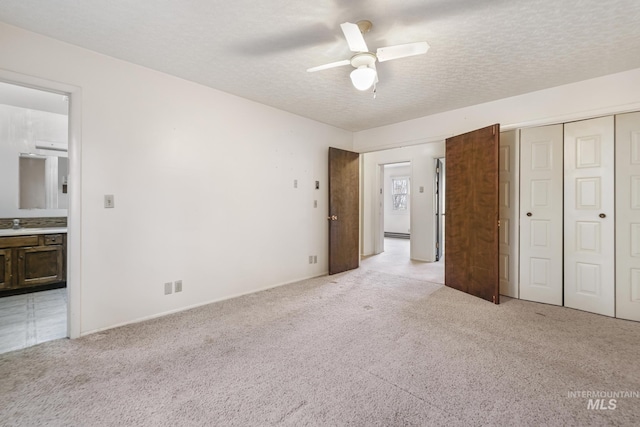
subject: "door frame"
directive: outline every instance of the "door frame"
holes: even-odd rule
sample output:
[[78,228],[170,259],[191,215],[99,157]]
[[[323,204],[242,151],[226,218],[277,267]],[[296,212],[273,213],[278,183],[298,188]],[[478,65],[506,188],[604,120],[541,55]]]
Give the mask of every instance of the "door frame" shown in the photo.
[[445,193],[444,188],[446,188],[445,174],[446,168],[446,157],[440,157],[434,158],[435,165],[434,186],[434,195],[435,199],[433,204],[434,208],[435,226],[435,262],[440,261],[444,255],[445,239],[444,240],[445,218]]
[[[411,169],[409,175],[410,188],[409,193],[409,217],[410,229],[413,229],[413,190],[411,187],[413,180],[413,164],[411,160],[400,160],[387,163],[380,163],[376,165],[376,179],[377,207],[378,211],[375,216],[374,235],[374,256],[384,252],[384,242],[385,198],[389,193],[384,184],[385,170],[385,166],[392,165],[403,163],[408,163]],[[409,257],[411,258],[411,245]]]
[[69,96],[69,105],[68,120],[69,124],[68,141],[69,176],[68,188],[69,202],[67,220],[67,320],[67,337],[72,338],[77,338],[81,336],[81,244],[81,224],[82,220],[81,209],[82,205],[81,182],[81,151],[82,147],[81,134],[82,88],[72,85],[17,73],[8,70],[0,69],[0,81],[7,83],[59,94]]

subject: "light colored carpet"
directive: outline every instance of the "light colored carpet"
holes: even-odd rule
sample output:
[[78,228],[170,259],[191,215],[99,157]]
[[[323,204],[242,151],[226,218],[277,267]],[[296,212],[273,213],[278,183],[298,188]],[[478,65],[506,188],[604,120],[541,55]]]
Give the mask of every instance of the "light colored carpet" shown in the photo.
[[640,391],[640,324],[618,320],[568,309],[508,299],[499,307],[437,284],[361,268],[352,272],[310,280],[73,340],[59,340],[0,355],[0,425],[100,426],[131,425],[222,425],[226,426],[313,425],[581,425],[640,425],[640,398],[619,398],[615,410],[587,410],[588,398],[568,398],[569,391]]

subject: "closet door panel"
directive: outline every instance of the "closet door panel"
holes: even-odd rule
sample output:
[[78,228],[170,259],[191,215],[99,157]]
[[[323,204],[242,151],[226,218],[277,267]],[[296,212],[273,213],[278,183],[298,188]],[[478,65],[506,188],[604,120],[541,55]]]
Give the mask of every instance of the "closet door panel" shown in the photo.
[[640,113],[630,113],[616,116],[616,264],[616,317],[631,320],[640,321]]
[[500,294],[519,299],[519,289],[518,285],[519,275],[518,271],[519,245],[518,197],[519,177],[519,146],[518,139],[519,131],[513,130],[500,133],[499,160],[499,217],[500,221],[499,234],[499,270]]
[[614,317],[615,305],[615,245],[614,237],[615,227],[614,204],[614,117],[611,116],[564,124],[564,163],[565,167],[564,190],[564,306]]
[[562,243],[563,223],[563,124],[521,130],[520,193],[520,298],[527,300],[557,305],[563,305],[563,247]]

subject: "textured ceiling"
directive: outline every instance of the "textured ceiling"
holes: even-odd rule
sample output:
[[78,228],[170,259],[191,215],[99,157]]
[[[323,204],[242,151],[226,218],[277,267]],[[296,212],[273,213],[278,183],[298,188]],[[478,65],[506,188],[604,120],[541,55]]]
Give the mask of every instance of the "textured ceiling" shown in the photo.
[[[367,0],[233,0],[84,0],[1,0],[0,8],[1,21],[118,58],[197,82],[214,88],[351,131],[362,130],[537,90],[640,67],[640,0],[423,0],[419,1]],[[365,36],[369,49],[417,41],[426,41],[432,46],[427,54],[378,64],[379,80],[376,99],[368,92],[360,92],[352,87],[348,75],[352,68],[348,66],[307,74],[306,68],[351,57],[339,26],[343,21],[354,22],[363,19],[373,21],[373,29]]]

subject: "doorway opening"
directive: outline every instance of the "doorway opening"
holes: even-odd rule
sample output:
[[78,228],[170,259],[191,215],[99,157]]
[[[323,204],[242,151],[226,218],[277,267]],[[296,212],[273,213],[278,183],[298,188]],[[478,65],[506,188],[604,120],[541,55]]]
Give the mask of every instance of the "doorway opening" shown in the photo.
[[399,254],[406,254],[406,258],[410,258],[411,218],[411,161],[381,165],[382,178],[381,187],[381,207],[382,243],[381,252],[388,251],[393,251]]
[[0,141],[0,172],[2,184],[0,191],[0,353],[25,348],[46,341],[69,337],[69,296],[67,285],[67,221],[72,188],[69,184],[69,136],[70,126],[69,93],[0,81],[0,122],[7,131]]

